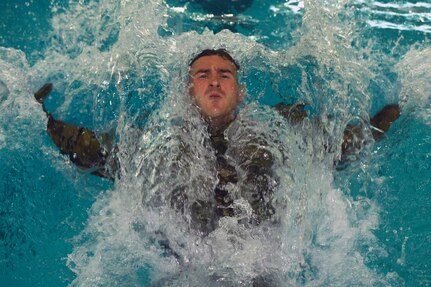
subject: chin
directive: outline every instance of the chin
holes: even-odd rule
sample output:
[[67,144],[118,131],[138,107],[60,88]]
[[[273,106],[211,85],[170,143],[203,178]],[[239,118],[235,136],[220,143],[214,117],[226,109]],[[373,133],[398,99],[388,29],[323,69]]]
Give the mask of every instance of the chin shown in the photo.
[[206,113],[204,113],[205,116],[209,118],[216,118],[223,117],[224,113],[222,111],[213,109],[213,110],[210,111]]

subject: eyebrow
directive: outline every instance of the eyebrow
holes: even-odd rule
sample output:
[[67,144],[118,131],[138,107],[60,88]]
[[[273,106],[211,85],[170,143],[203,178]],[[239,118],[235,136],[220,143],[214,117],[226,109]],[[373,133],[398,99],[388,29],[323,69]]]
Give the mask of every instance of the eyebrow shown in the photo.
[[[223,73],[229,73],[233,75],[235,73],[229,69],[225,69],[221,68],[216,70],[218,71],[216,72]],[[200,73],[207,73],[212,69],[200,69],[193,74],[194,75],[196,75]]]
[[227,69],[219,69],[218,71],[222,73],[228,73],[233,74],[233,72],[231,70]]

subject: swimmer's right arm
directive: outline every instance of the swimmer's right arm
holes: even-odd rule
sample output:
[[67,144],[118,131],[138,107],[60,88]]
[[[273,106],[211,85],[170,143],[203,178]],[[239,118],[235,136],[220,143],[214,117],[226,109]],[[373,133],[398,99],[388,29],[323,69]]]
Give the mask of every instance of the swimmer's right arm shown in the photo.
[[[49,135],[62,154],[68,155],[71,161],[80,168],[90,172],[95,175],[111,179],[115,179],[113,175],[117,166],[115,158],[110,157],[109,153],[100,143],[94,132],[86,128],[73,125],[56,119],[45,109],[44,101],[52,90],[53,86],[51,83],[47,83],[34,94],[36,100],[43,105],[42,107],[48,118],[47,131]],[[108,134],[102,134],[100,138],[102,142],[107,146],[112,146],[112,137]]]

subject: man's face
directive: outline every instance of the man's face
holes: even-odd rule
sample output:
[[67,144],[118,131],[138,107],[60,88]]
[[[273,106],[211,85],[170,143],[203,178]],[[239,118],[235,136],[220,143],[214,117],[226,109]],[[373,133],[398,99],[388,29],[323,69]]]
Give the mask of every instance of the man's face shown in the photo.
[[194,62],[190,69],[191,82],[189,88],[189,93],[192,97],[195,103],[200,109],[201,114],[212,122],[217,122],[221,123],[229,121],[233,119],[233,112],[242,99],[242,97],[237,80],[237,70],[235,66],[232,62],[217,55],[203,56]]

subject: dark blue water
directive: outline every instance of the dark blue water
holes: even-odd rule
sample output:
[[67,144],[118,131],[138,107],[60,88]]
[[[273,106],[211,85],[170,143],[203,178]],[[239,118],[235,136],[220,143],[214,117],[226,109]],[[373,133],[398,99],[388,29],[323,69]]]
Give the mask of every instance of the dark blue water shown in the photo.
[[[399,103],[404,111],[384,139],[370,146],[358,162],[343,171],[325,170],[335,178],[327,184],[340,192],[343,200],[351,205],[344,214],[351,225],[345,240],[339,233],[332,233],[334,242],[350,246],[347,254],[337,253],[337,247],[327,245],[328,253],[318,252],[314,242],[304,248],[315,268],[293,282],[298,286],[350,286],[358,276],[358,286],[431,286],[431,137],[430,66],[431,4],[419,1],[349,2],[340,8],[322,3],[286,1],[240,1],[222,5],[197,1],[169,0],[160,4],[131,2],[130,7],[120,2],[105,4],[94,1],[4,1],[0,3],[0,240],[0,286],[107,286],[105,277],[88,285],[83,277],[109,274],[94,272],[99,269],[90,264],[93,250],[121,259],[121,250],[116,254],[112,245],[103,245],[103,235],[110,232],[98,217],[103,209],[100,203],[114,203],[110,194],[123,187],[80,171],[64,156],[60,155],[45,131],[46,120],[38,105],[32,98],[32,93],[46,81],[53,81],[56,89],[47,101],[47,107],[58,118],[99,131],[119,130],[123,122],[143,127],[165,102],[171,100],[169,84],[172,74],[180,72],[182,67],[175,58],[203,48],[208,40],[223,44],[227,40],[245,68],[240,76],[249,94],[246,104],[270,105],[280,102],[306,101],[313,104],[310,111],[313,116],[329,115],[345,119],[358,115],[373,114],[387,103]],[[145,286],[152,269],[145,260],[127,260],[112,267],[130,268],[130,276],[112,273],[110,286]],[[334,61],[324,62],[328,56],[348,64],[349,55],[360,58],[367,73],[340,74]],[[342,257],[340,266],[328,259],[328,270],[323,268],[327,254]],[[340,28],[353,22],[356,28],[346,36]],[[346,50],[335,44],[342,37],[350,37]],[[326,43],[325,36],[331,44],[323,51],[317,49]],[[331,17],[338,19],[331,31]],[[369,272],[370,281],[359,276]],[[351,91],[349,97],[340,92],[344,89]],[[154,264],[153,270],[160,270],[159,262]],[[112,259],[103,267],[111,269]],[[316,6],[321,6],[321,14],[316,13]],[[320,209],[311,203],[308,209]],[[334,128],[332,137],[340,136]],[[352,258],[359,261],[357,270]],[[367,86],[360,85],[368,77]],[[330,195],[332,190],[321,188]],[[341,274],[352,272],[352,277]]]

